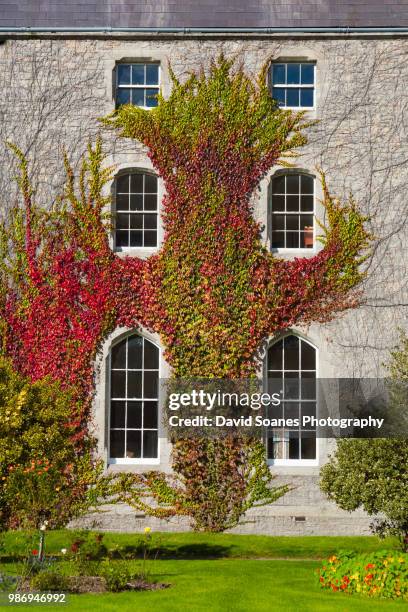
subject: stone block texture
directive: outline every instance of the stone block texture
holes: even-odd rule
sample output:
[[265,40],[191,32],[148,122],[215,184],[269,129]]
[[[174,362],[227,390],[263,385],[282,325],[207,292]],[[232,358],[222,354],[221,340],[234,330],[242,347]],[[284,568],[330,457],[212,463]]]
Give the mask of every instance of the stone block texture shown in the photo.
[[[3,142],[10,139],[28,154],[35,183],[37,201],[48,207],[63,183],[62,150],[63,145],[76,168],[87,143],[101,133],[110,162],[119,168],[151,168],[150,162],[143,147],[103,130],[97,120],[114,109],[113,77],[116,61],[158,61],[161,65],[163,94],[168,96],[170,85],[167,64],[169,60],[176,74],[182,79],[192,70],[207,68],[211,59],[221,53],[243,62],[246,69],[255,75],[265,63],[281,58],[316,62],[316,108],[308,114],[319,121],[309,129],[309,143],[293,162],[296,167],[316,174],[316,165],[325,169],[330,190],[343,199],[351,192],[369,218],[369,225],[377,238],[364,285],[362,306],[341,316],[331,323],[300,330],[319,350],[319,377],[358,377],[381,376],[384,372],[384,363],[398,338],[398,328],[407,324],[407,289],[408,97],[408,38],[362,38],[344,36],[297,38],[237,36],[231,38],[195,36],[128,38],[56,37],[50,36],[6,38],[0,46],[0,184],[3,214],[7,214],[7,206],[17,198],[14,181],[15,161]],[[252,511],[238,531],[244,533],[366,533],[370,520],[362,514],[342,513],[320,495],[318,484],[319,466],[271,467],[280,478],[295,485],[294,490],[273,506]],[[99,364],[97,392],[95,400],[95,424],[102,456],[106,458],[106,362],[111,340],[106,342]],[[123,507],[115,507],[96,516],[101,528],[131,530],[150,524],[156,529],[158,524]],[[268,244],[268,186],[275,169],[262,181],[261,190],[254,195],[254,213],[265,227],[265,243]],[[357,24],[362,3],[323,2],[318,4],[328,15],[351,14]],[[23,24],[28,3],[21,3],[8,13],[8,23]],[[112,2],[95,4],[96,24],[106,22],[97,11],[122,5],[123,11],[134,4]],[[169,449],[163,442],[159,469],[169,470]],[[394,19],[393,3],[382,4],[381,9],[390,21]],[[323,440],[319,446],[319,464],[325,461],[329,447]],[[303,9],[307,15],[313,5],[310,1],[292,12],[292,21]],[[262,12],[279,13],[277,3],[264,4]],[[154,9],[157,20],[167,9],[167,2],[162,2]],[[408,3],[398,3],[401,21],[408,15]],[[78,11],[72,12],[71,20],[91,4],[78,2]],[[161,529],[182,529],[183,524],[160,524]],[[369,5],[373,20],[381,4],[374,3]],[[29,5],[42,10],[52,3],[36,2]],[[182,2],[179,9],[192,10],[192,3]],[[126,469],[143,470],[148,466],[126,466]],[[49,19],[59,14],[56,8],[48,13]],[[323,211],[318,206],[317,215],[324,222]],[[271,17],[265,24],[274,24]]]

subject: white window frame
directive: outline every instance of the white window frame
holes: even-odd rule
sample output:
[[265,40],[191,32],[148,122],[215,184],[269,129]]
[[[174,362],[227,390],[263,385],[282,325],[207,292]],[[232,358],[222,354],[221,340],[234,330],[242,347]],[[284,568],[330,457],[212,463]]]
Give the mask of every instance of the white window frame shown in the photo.
[[[162,75],[161,74],[161,66],[160,62],[150,61],[138,61],[134,61],[124,62],[119,62],[116,64],[115,77],[115,108],[118,108],[117,101],[117,91],[120,89],[157,89],[157,93],[159,93],[161,88]],[[119,74],[118,66],[132,66],[137,64],[144,65],[145,67],[148,65],[154,65],[158,67],[158,84],[149,86],[145,84],[124,84],[120,85],[118,82]],[[143,105],[134,105],[140,108],[147,110],[151,110],[157,107],[150,107]]]
[[[316,198],[316,177],[312,174],[306,171],[298,170],[294,168],[287,172],[280,172],[273,175],[270,182],[269,206],[270,242],[270,249],[272,253],[301,254],[316,254],[317,248]],[[272,183],[274,179],[283,176],[290,176],[288,175],[307,176],[313,179],[313,210],[309,212],[293,211],[294,212],[279,211],[273,212],[273,202]],[[292,215],[311,214],[313,217],[313,244],[312,248],[298,247],[272,247],[273,217],[278,214],[287,215]],[[285,193],[285,199],[288,194]]]
[[[316,437],[316,459],[271,459],[267,457],[267,461],[268,465],[278,467],[282,466],[291,467],[314,467],[319,466],[319,438]],[[309,340],[295,332],[290,331],[271,341],[268,345],[268,349],[266,353],[266,358],[264,361],[264,370],[265,374],[264,376],[265,386],[267,385],[269,369],[268,364],[268,350],[275,344],[284,338],[290,336],[295,336],[308,344],[315,350],[316,364],[316,381],[318,380],[319,364],[319,349]],[[319,400],[319,385],[316,383],[316,405],[318,408]],[[267,446],[268,441],[266,438],[265,443],[265,450],[268,451]]]
[[[110,443],[111,421],[111,401],[119,400],[123,402],[123,398],[112,398],[111,396],[112,348],[130,337],[136,335],[153,344],[158,350],[159,363],[158,374],[158,392],[160,396],[160,380],[162,376],[162,349],[158,344],[137,331],[132,331],[125,335],[118,338],[111,344],[108,357],[108,392],[107,396],[108,406],[108,414],[107,423],[108,427],[107,434],[107,465],[160,465],[160,448],[161,444],[159,435],[160,431],[160,426],[161,410],[159,398],[147,398],[147,401],[157,401],[158,411],[157,442],[157,458],[115,458],[110,456]],[[142,397],[141,399],[133,399],[130,401],[145,401]],[[143,434],[144,428],[141,428],[142,436],[142,446],[143,444]],[[155,370],[141,370],[144,371],[157,371]],[[125,427],[125,439],[127,429]]]
[[[291,106],[285,105],[279,106],[279,108],[288,110],[299,111],[307,111],[312,112],[316,111],[316,96],[317,92],[316,81],[316,61],[309,60],[294,60],[279,61],[273,62],[270,69],[270,87],[272,97],[273,95],[273,87],[284,89],[308,89],[313,88],[313,106]],[[288,64],[307,64],[313,66],[313,87],[309,84],[281,84],[273,85],[273,65],[285,65],[285,77],[287,82],[287,68]]]
[[[117,213],[128,214],[156,214],[157,218],[156,233],[156,246],[117,246],[116,236],[117,228],[115,227],[112,232],[113,250],[118,253],[122,252],[127,253],[136,252],[141,253],[152,254],[158,250],[160,242],[160,204],[161,200],[159,176],[152,171],[145,168],[132,167],[130,168],[123,168],[115,175],[113,182],[113,212],[116,218]],[[154,176],[157,182],[157,190],[156,194],[157,200],[157,204],[156,211],[148,210],[134,211],[118,209],[117,204],[117,197],[118,193],[117,188],[117,181],[120,177],[132,175],[133,174],[138,174]],[[131,232],[128,227],[128,232]]]

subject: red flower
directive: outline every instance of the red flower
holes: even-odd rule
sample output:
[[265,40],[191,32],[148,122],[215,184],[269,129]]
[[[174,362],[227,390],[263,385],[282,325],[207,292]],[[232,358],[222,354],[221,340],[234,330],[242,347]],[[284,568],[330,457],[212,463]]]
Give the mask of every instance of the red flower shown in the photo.
[[364,582],[368,583],[369,582],[372,580],[373,576],[373,574],[367,574],[364,579]]
[[33,555],[38,555],[38,550],[36,549],[34,549],[31,551]]
[[370,563],[366,565],[365,568],[366,570],[371,569],[375,567],[375,565],[371,563]]

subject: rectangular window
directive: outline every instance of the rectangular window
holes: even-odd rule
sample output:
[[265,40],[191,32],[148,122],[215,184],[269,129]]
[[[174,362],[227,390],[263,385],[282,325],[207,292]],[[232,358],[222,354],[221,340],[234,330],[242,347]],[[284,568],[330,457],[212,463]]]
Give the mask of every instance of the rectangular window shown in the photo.
[[278,103],[280,107],[287,108],[307,109],[314,108],[315,104],[315,63],[290,63],[280,63],[272,64],[271,70],[272,92],[272,96]]
[[158,182],[156,176],[145,173],[134,173],[124,174],[117,177],[115,183],[115,248],[141,247],[151,248],[157,246],[158,220]]
[[272,228],[271,245],[273,249],[283,248],[294,249],[308,249],[314,247],[314,178],[304,174],[288,174],[275,177],[272,181],[271,222]]
[[[289,427],[268,430],[268,459],[275,461],[315,461],[317,457],[316,440],[316,430],[310,427],[302,428],[302,416],[316,416],[317,402],[317,389],[316,380],[317,374],[316,351],[314,347],[307,342],[293,335],[289,335],[271,346],[268,351],[268,393],[280,393],[283,400],[278,407],[270,407],[268,417],[275,419],[284,419]],[[293,423],[291,428],[289,419]]]
[[159,64],[152,64],[136,63],[134,64],[118,64],[116,67],[116,108],[124,104],[131,104],[145,108],[157,107],[157,96],[159,92],[160,80],[160,68]]

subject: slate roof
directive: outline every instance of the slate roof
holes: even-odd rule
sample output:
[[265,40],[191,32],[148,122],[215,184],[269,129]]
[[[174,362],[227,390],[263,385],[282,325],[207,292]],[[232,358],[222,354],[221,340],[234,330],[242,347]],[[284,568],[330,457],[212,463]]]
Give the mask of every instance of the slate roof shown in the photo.
[[194,28],[217,27],[221,28],[314,27],[397,27],[408,26],[408,0],[223,0],[43,0],[0,0],[0,27],[102,27]]

